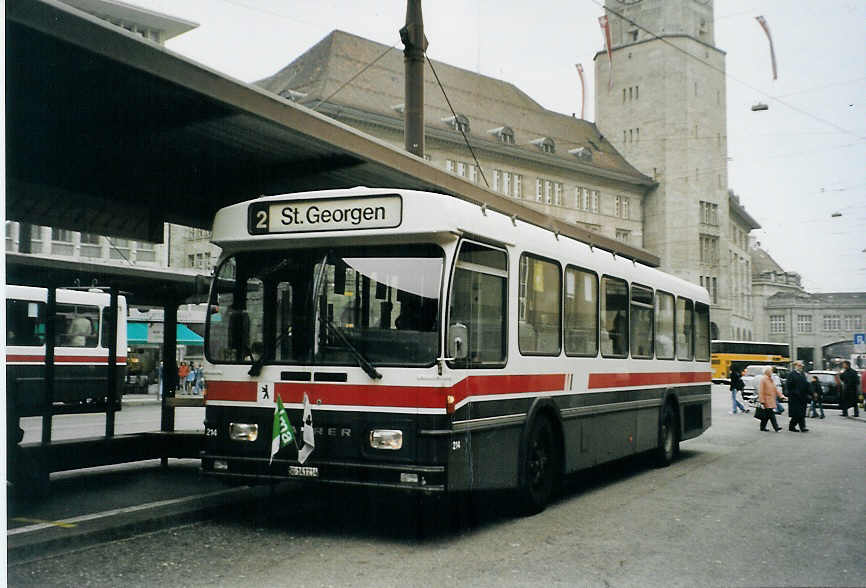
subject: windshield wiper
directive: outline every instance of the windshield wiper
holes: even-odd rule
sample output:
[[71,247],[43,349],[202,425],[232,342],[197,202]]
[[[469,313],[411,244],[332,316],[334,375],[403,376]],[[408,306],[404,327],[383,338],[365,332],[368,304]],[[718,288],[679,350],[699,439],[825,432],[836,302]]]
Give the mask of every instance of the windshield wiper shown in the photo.
[[336,325],[330,319],[326,318],[325,324],[341,341],[344,345],[353,355],[356,359],[359,365],[371,379],[381,379],[382,375],[366,358]]

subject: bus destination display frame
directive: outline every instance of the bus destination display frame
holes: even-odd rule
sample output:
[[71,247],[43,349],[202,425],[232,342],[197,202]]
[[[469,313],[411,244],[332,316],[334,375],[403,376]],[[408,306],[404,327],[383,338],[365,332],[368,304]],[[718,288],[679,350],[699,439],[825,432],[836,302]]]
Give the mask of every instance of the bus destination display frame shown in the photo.
[[247,229],[249,234],[254,235],[281,234],[395,228],[401,226],[403,207],[402,197],[397,194],[384,194],[375,196],[267,201],[250,203],[248,210]]

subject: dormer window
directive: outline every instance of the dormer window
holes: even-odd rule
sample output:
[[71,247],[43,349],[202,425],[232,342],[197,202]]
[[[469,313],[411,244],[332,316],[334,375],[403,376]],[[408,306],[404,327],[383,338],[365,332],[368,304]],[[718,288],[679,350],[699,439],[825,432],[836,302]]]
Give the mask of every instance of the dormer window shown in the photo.
[[395,104],[391,106],[391,109],[398,113],[403,114],[405,110],[405,105],[402,103],[398,103],[400,104]]
[[447,117],[442,119],[442,121],[455,130],[468,135],[470,132],[470,125],[468,117],[458,113],[456,116]]
[[499,142],[505,144],[513,145],[515,142],[514,132],[512,128],[508,126],[503,126],[488,130],[488,133],[496,137]]
[[592,154],[590,149],[582,146],[569,150],[568,153],[574,156],[578,159],[582,161],[592,161]]
[[295,91],[290,89],[286,89],[279,93],[281,94],[279,95],[291,101],[296,102],[306,97],[307,93]]
[[541,152],[552,154],[555,153],[555,143],[551,138],[547,137],[543,137],[536,139],[532,140],[530,143],[537,146]]

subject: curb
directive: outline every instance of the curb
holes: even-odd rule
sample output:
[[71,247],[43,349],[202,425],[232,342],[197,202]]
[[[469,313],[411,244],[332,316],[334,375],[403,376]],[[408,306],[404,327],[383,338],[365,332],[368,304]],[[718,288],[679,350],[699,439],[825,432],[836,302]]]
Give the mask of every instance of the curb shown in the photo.
[[108,512],[80,516],[49,523],[43,523],[7,530],[7,560],[9,564],[20,563],[109,541],[201,520],[226,506],[261,499],[260,493],[269,491],[267,486],[243,486],[203,494],[116,509]]

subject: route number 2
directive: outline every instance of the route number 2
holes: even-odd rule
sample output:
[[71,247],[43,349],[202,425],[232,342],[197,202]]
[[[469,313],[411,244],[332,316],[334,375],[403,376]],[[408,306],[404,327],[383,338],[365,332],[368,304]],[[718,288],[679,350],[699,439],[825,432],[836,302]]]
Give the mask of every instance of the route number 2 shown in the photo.
[[259,210],[255,212],[256,216],[256,221],[255,228],[258,229],[266,230],[268,227],[267,223],[268,219],[268,215],[267,211],[263,210]]

